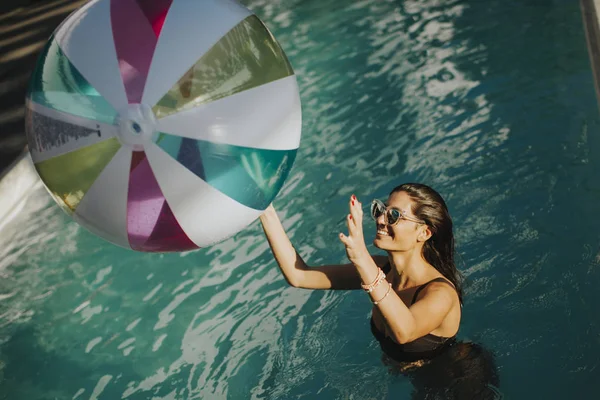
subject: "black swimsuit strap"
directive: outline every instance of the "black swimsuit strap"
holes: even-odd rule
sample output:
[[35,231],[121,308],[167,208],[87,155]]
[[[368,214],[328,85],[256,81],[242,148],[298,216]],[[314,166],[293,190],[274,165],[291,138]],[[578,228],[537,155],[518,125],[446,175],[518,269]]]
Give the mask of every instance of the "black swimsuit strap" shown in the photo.
[[[424,284],[417,288],[413,296],[413,298],[410,305],[414,304],[420,291],[425,288],[428,284],[435,282],[442,282],[446,283],[450,285],[454,288],[454,285],[444,277],[438,277]],[[387,275],[391,270],[391,265],[389,261],[380,269]]]
[[436,282],[443,282],[448,284],[454,287],[451,282],[449,282],[446,278],[440,277],[438,277],[418,287],[414,294],[413,298],[411,302],[411,305],[415,303],[417,297],[421,290],[431,283]]

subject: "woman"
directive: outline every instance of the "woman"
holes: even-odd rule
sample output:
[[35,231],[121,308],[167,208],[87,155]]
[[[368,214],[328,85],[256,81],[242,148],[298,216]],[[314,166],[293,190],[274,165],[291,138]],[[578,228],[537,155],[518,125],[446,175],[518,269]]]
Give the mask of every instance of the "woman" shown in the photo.
[[423,184],[409,183],[398,186],[390,193],[387,204],[374,200],[371,206],[371,215],[376,222],[377,234],[374,243],[376,247],[387,252],[387,256],[371,256],[367,250],[363,234],[363,216],[362,205],[354,195],[350,198],[347,218],[348,236],[340,232],[339,237],[344,245],[350,264],[309,267],[297,253],[286,235],[273,207],[269,207],[261,217],[261,223],[273,253],[288,283],[294,287],[310,289],[364,289],[373,303],[371,330],[386,355],[403,371],[428,364],[456,343],[455,338],[460,326],[462,301],[461,277],[454,263],[454,241],[451,218],[443,198],[433,189]]

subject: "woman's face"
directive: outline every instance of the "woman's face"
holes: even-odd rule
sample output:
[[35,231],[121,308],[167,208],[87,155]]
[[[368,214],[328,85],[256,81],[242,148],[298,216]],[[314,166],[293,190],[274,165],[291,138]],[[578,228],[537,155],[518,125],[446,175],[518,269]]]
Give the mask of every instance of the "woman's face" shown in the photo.
[[[414,249],[421,240],[425,225],[410,221],[401,218],[395,225],[388,225],[386,224],[384,215],[380,215],[376,222],[377,233],[374,241],[374,245],[382,250],[393,251],[408,251]],[[401,211],[402,214],[413,219],[417,219],[412,213],[412,201],[406,192],[400,191],[390,195],[386,204],[388,208],[395,208]]]

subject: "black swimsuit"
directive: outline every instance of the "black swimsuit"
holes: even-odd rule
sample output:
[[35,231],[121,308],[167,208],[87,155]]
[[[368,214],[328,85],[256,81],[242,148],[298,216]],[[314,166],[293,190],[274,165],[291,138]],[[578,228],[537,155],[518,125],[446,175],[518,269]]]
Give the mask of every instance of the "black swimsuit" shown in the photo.
[[[396,343],[377,328],[371,316],[371,330],[376,339],[378,340],[383,351],[385,353],[396,361],[413,361],[425,359],[430,359],[438,355],[455,342],[455,336],[449,337],[443,337],[431,334],[428,334],[413,341],[403,344]],[[414,304],[420,291],[433,282],[444,282],[450,285],[452,284],[444,278],[440,277],[428,282],[418,287],[414,294],[411,304]],[[388,263],[382,270],[387,274],[391,268]]]

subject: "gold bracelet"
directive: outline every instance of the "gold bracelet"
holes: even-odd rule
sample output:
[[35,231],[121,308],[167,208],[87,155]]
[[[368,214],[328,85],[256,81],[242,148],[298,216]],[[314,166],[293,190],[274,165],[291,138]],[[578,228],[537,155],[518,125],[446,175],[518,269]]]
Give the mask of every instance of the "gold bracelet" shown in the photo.
[[375,305],[379,304],[382,300],[386,298],[389,293],[390,293],[392,284],[390,283],[389,282],[389,286],[387,291],[384,296],[380,299],[376,301],[373,301],[374,306]]

